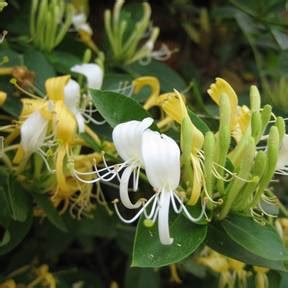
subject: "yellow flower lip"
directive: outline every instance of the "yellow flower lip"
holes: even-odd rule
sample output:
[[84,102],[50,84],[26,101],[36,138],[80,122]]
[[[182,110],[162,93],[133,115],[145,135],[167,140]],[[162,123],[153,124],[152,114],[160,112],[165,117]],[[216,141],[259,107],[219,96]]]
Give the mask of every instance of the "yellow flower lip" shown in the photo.
[[64,75],[66,76],[55,77],[47,79],[45,83],[45,87],[49,100],[58,101],[64,101],[64,88],[67,83],[70,79],[70,75]]

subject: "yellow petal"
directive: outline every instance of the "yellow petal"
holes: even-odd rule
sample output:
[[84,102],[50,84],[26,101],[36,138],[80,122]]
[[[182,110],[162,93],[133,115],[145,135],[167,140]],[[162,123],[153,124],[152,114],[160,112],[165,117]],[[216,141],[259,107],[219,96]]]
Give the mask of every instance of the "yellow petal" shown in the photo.
[[250,109],[246,106],[245,105],[240,107],[239,107],[238,111],[239,123],[242,133],[244,133],[249,125],[251,118],[251,113]]
[[27,98],[23,98],[22,100],[21,98],[22,106],[22,110],[19,117],[21,121],[24,120],[31,114],[37,110],[38,110],[43,106],[45,102],[44,100],[40,100]]
[[19,145],[19,148],[17,150],[12,162],[17,165],[21,163],[23,161],[24,157],[24,151],[21,145]]
[[159,98],[158,102],[161,107],[168,116],[175,121],[181,125],[184,118],[188,116],[188,114],[184,101],[184,96],[179,93],[176,91],[177,92],[166,93],[159,96]]
[[150,76],[146,76],[144,77],[140,77],[136,79],[132,82],[133,88],[134,86],[134,91],[136,94],[140,92],[141,89],[145,86],[149,86],[151,90],[151,91],[150,95],[144,105],[144,109],[148,110],[152,107],[157,105],[157,101],[160,93],[160,85],[159,80],[155,77]]
[[49,78],[45,83],[46,92],[48,96],[49,100],[58,101],[58,100],[63,101],[64,101],[64,88],[70,78],[70,75],[66,75],[64,76]]
[[73,115],[66,107],[64,103],[64,102],[59,101],[55,103],[54,108],[55,118],[54,116],[54,121],[53,126],[54,124],[54,131],[56,138],[60,140],[64,143],[72,143],[76,135],[77,123]]
[[7,93],[3,92],[5,91],[0,91],[0,106],[2,106],[5,102],[7,98]]
[[69,187],[66,181],[66,177],[64,171],[64,163],[66,154],[67,146],[65,145],[60,145],[58,148],[57,152],[56,161],[56,177],[59,188],[61,190],[66,194],[69,192]]
[[232,128],[237,120],[235,118],[237,114],[238,98],[234,90],[230,85],[230,84],[223,79],[221,78],[216,78],[216,82],[210,85],[210,87],[207,92],[216,104],[219,105],[220,101],[220,98],[223,93],[227,94],[229,98],[231,107],[231,115],[232,117],[231,122]]

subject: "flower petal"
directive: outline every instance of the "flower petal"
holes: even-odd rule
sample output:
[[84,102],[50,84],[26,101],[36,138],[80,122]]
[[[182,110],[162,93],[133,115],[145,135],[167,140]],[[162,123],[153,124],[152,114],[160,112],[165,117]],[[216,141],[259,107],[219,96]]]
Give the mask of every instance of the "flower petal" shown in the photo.
[[71,71],[81,74],[85,76],[87,80],[87,87],[90,89],[100,89],[102,86],[103,81],[103,77],[104,77],[102,68],[99,65],[91,63],[87,63],[87,64],[76,65],[71,68]]
[[166,191],[162,191],[160,197],[159,203],[158,222],[158,229],[160,241],[163,245],[171,245],[173,242],[173,238],[170,237],[169,224],[169,210],[171,193]]
[[77,112],[79,110],[80,98],[81,97],[80,90],[80,86],[75,80],[71,79],[70,79],[64,88],[64,102],[67,107],[73,114]]
[[147,176],[149,181],[154,188],[159,191],[163,189],[167,189],[173,191],[178,187],[180,179],[180,150],[176,142],[171,138],[163,134],[149,130],[147,130],[143,133],[142,146],[142,157]]
[[285,134],[282,141],[280,148],[276,170],[278,170],[285,169],[288,164],[288,134]]
[[117,125],[113,130],[112,136],[114,144],[120,157],[125,161],[136,162],[142,163],[141,156],[141,149],[142,137],[143,133],[148,127],[152,125],[154,119],[150,118],[146,118],[140,122],[135,120],[123,123]]
[[49,100],[57,101],[59,100],[64,101],[64,88],[70,78],[70,75],[66,75],[64,76],[49,78],[50,79],[46,80],[45,85],[46,90]]
[[24,121],[20,129],[21,133],[21,144],[25,153],[27,154],[27,156],[34,152],[36,152],[38,148],[40,148],[44,141],[47,131],[48,125],[48,121],[44,118],[42,116],[40,112],[39,111],[35,111]]

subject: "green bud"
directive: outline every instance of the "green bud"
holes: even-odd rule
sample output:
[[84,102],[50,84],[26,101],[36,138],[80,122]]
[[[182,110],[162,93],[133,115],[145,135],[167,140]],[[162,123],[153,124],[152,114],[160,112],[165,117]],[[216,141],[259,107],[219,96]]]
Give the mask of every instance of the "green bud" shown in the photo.
[[275,170],[277,163],[279,151],[280,142],[279,141],[279,132],[277,126],[272,126],[274,127],[271,127],[267,143],[267,163],[265,171],[261,180],[256,194],[251,207],[253,207],[257,205],[257,204],[260,200],[261,196],[269,184],[273,177],[275,172]]
[[258,86],[252,85],[250,88],[250,103],[251,111],[253,112],[260,111],[261,105],[261,99],[259,91],[257,87]]
[[286,127],[285,120],[281,117],[277,117],[275,125],[277,126],[279,133],[279,143],[281,143],[286,132]]
[[233,205],[235,200],[236,200],[237,196],[246,183],[248,183],[244,180],[251,181],[250,173],[253,166],[254,156],[255,158],[256,147],[254,138],[250,136],[247,141],[243,152],[243,156],[241,159],[240,166],[235,169],[238,172],[236,177],[230,182],[228,186],[225,190],[225,197],[223,207],[218,218],[223,219],[227,216]]
[[272,110],[272,109],[271,105],[265,105],[262,110],[261,112],[262,122],[262,134],[264,134],[266,128],[271,118]]
[[215,150],[215,143],[214,134],[210,131],[205,134],[204,143],[204,153],[205,157],[204,162],[204,171],[206,187],[207,192],[209,196],[212,196],[212,190],[214,177],[212,172],[213,166],[213,162]]
[[[229,149],[231,141],[230,123],[231,119],[231,107],[228,95],[224,94],[222,94],[220,98],[220,106],[219,104],[220,112],[220,120],[219,131],[216,139],[217,141],[217,152],[215,156],[215,162],[217,162],[220,166],[225,167],[226,159]],[[224,192],[224,181],[221,179],[217,179],[217,189],[222,195]],[[224,174],[224,170],[220,168],[219,173],[222,177]]]
[[86,49],[83,56],[83,63],[88,63],[90,62],[92,57],[92,53],[91,49]]
[[250,208],[252,201],[253,203],[254,195],[255,191],[257,191],[257,187],[264,173],[267,166],[267,154],[263,151],[259,151],[256,156],[252,170],[251,169],[252,181],[248,183],[247,183],[239,194],[237,198],[237,199],[233,205],[233,210],[238,211],[245,211]]
[[184,118],[181,125],[181,137],[180,142],[182,154],[181,157],[181,163],[183,164],[188,161],[190,161],[190,155],[192,151],[193,137],[193,126],[189,117],[184,117]]
[[261,113],[258,111],[256,111],[252,113],[251,125],[252,129],[252,135],[254,138],[256,143],[258,143],[261,138],[262,134],[262,120]]

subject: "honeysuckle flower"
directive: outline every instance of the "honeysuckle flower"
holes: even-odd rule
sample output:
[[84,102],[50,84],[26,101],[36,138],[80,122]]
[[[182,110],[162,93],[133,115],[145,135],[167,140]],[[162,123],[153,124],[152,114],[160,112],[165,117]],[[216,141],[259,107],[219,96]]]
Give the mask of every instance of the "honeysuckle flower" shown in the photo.
[[237,95],[233,89],[228,82],[221,78],[216,78],[216,82],[210,85],[210,87],[207,92],[215,103],[220,106],[220,96],[224,93],[228,96],[230,101],[231,111],[230,127],[232,135],[238,143],[248,127],[251,120],[251,112],[249,108],[245,105],[241,106],[238,105],[238,99]]
[[76,65],[71,68],[71,71],[77,73],[81,74],[85,76],[87,80],[87,88],[90,89],[101,89],[103,83],[103,79],[104,75],[103,70],[98,64],[92,63],[88,63],[86,64]]
[[[131,202],[128,191],[128,184],[131,176],[133,173],[133,190],[136,191],[138,187],[138,181],[140,170],[143,165],[141,154],[142,137],[144,132],[153,122],[153,118],[146,118],[140,122],[135,120],[119,124],[113,129],[112,137],[116,149],[119,155],[124,161],[122,163],[110,166],[107,165],[105,159],[103,158],[105,167],[102,169],[97,169],[96,165],[94,173],[82,173],[78,171],[74,171],[75,177],[85,183],[92,183],[100,181],[105,181],[109,182],[117,176],[120,181],[119,193],[121,202],[126,208],[133,209],[139,208],[142,204],[142,199],[138,200],[135,204]],[[79,177],[81,177],[94,174],[97,175],[95,179],[91,180],[86,180]],[[123,170],[123,172],[120,179],[118,173]]]
[[[191,215],[185,206],[182,199],[178,195],[176,191],[180,180],[180,150],[176,142],[171,138],[163,134],[148,129],[143,132],[141,144],[141,160],[143,163],[149,183],[153,186],[155,193],[143,206],[132,219],[127,220],[122,217],[115,202],[114,205],[116,212],[121,220],[126,223],[131,223],[139,218],[143,212],[149,225],[154,224],[154,223],[158,217],[158,228],[160,241],[164,245],[171,245],[174,239],[170,237],[169,226],[169,216],[170,204],[176,214],[183,212],[190,221],[195,222],[199,221],[205,213],[205,209],[204,204],[201,214],[196,219]],[[147,209],[151,204],[151,209],[147,213]],[[124,206],[126,206],[123,202],[123,198],[120,197]],[[133,207],[138,209],[142,203],[140,203],[139,207]]]
[[276,167],[276,173],[282,175],[288,175],[288,135],[286,134],[285,134],[281,143],[279,152],[278,159]]

